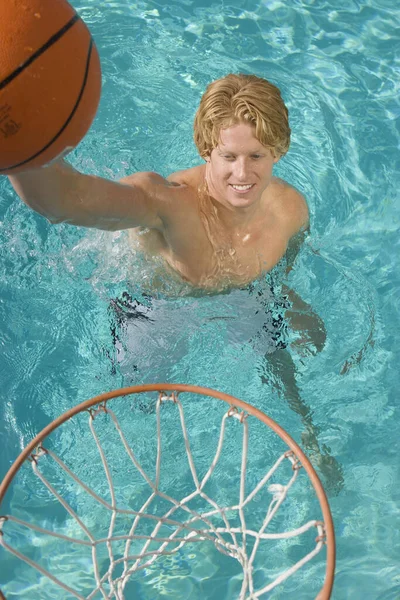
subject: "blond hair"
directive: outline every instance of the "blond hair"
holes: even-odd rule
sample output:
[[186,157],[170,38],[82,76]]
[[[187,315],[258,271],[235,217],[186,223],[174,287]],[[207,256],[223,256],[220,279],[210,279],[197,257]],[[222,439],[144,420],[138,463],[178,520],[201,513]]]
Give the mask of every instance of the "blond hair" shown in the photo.
[[253,75],[237,74],[228,74],[228,76],[210,83],[201,99],[194,123],[194,139],[200,155],[204,158],[209,157],[212,150],[219,145],[221,130],[240,123],[251,123],[255,128],[255,136],[262,145],[271,148],[275,157],[281,157],[287,152],[290,142],[290,129],[288,119],[288,111],[282,99],[280,91],[277,87],[266,80]]

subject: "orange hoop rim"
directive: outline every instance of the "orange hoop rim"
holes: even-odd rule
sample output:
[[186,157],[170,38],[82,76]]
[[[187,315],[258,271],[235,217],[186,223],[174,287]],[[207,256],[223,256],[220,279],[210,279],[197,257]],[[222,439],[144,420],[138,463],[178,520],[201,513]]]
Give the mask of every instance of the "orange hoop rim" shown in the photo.
[[[333,520],[326,493],[318,476],[310,461],[299,446],[281,426],[263,412],[250,404],[231,395],[205,387],[185,384],[159,383],[137,385],[113,390],[96,396],[78,404],[55,419],[44,428],[23,450],[11,466],[0,485],[0,508],[5,495],[12,481],[25,461],[41,442],[56,429],[71,418],[95,405],[120,397],[149,392],[183,392],[212,397],[223,401],[229,405],[234,406],[257,418],[275,432],[295,454],[304,468],[312,484],[320,505],[323,517],[326,539],[327,556],[324,585],[315,600],[329,600],[333,586],[336,559],[335,536]],[[6,600],[4,596],[0,590],[0,600]]]

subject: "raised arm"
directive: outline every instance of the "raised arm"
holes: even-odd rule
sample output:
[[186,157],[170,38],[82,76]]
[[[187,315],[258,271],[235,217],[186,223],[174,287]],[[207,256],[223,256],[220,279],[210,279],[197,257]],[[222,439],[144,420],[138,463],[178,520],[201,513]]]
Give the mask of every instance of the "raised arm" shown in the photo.
[[83,174],[76,170],[63,159],[49,166],[20,173],[8,177],[18,195],[28,206],[54,223],[64,222],[75,225],[114,231],[141,226],[162,230],[163,226],[163,208],[167,210],[169,183],[159,175],[152,173],[138,173],[120,182],[116,182],[95,176]]

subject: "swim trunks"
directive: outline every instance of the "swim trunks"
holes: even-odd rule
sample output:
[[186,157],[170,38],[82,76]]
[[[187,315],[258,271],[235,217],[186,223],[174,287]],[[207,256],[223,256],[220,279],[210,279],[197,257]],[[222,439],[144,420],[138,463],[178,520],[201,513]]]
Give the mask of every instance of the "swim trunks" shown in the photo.
[[156,362],[159,368],[165,367],[164,374],[168,373],[167,363],[172,366],[175,359],[184,356],[191,339],[202,333],[206,336],[212,335],[212,328],[218,328],[218,337],[223,336],[225,344],[251,344],[257,354],[265,355],[287,347],[287,326],[283,313],[290,305],[287,298],[276,293],[274,284],[250,284],[247,288],[233,290],[226,294],[193,298],[186,297],[170,299],[153,298],[148,295],[142,295],[138,300],[125,291],[121,296],[111,300],[109,309],[111,320],[111,331],[114,350],[113,364],[125,373],[132,372],[148,372]]

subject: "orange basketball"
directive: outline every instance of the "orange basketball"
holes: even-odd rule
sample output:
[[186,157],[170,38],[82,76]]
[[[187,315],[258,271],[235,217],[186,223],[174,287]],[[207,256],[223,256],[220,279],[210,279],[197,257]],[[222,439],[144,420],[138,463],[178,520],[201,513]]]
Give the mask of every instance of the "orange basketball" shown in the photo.
[[76,146],[89,129],[98,107],[101,87],[101,73],[98,53],[87,27],[66,0],[0,0],[0,174],[10,174],[44,165],[61,154]]

